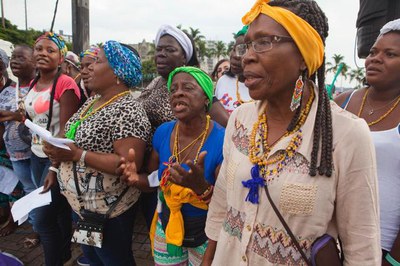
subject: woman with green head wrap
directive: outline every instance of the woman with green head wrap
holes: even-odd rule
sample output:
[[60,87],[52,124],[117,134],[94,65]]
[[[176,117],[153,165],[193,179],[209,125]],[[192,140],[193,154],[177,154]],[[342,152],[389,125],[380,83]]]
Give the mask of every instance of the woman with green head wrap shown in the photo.
[[127,160],[123,159],[120,168],[123,178],[129,183],[143,190],[149,190],[150,187],[159,187],[159,207],[154,216],[150,232],[155,261],[156,265],[179,265],[184,264],[199,265],[207,245],[207,239],[204,230],[208,206],[223,157],[222,152],[222,144],[224,136],[224,128],[217,123],[211,120],[208,114],[212,102],[213,86],[211,78],[203,71],[194,67],[178,67],[170,73],[167,83],[171,108],[176,120],[162,124],[156,131],[153,138],[153,150],[147,168],[147,172],[152,174],[148,177],[144,174],[137,174],[134,162],[134,155],[132,150]]

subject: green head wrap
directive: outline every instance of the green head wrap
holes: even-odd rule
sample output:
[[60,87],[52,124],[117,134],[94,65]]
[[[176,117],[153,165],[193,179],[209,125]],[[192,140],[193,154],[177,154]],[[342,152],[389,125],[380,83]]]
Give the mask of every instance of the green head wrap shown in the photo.
[[242,26],[244,27],[236,33],[235,38],[236,38],[238,37],[246,34],[248,30],[248,25],[244,25],[246,26]]
[[203,90],[209,100],[208,110],[210,110],[211,106],[212,106],[213,90],[213,83],[211,79],[205,72],[198,68],[189,66],[184,66],[186,67],[179,67],[173,70],[169,75],[167,85],[169,93],[170,91],[173,77],[178,73],[183,72],[190,74],[197,82]]

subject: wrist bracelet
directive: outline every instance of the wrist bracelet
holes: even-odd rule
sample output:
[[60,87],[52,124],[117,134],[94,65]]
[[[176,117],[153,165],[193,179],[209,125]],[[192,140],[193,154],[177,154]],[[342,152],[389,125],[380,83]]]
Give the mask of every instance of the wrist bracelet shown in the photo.
[[88,151],[84,150],[83,151],[80,158],[79,162],[80,166],[84,167],[85,165],[86,167],[85,160],[85,159],[87,152]]
[[399,262],[392,257],[389,252],[385,255],[385,258],[391,265],[396,266],[400,266],[400,262]]
[[201,200],[203,200],[209,196],[213,191],[214,186],[213,185],[209,185],[205,191],[200,195],[197,195],[197,197]]
[[59,172],[59,169],[53,166],[51,166],[47,169],[50,171],[55,172],[58,176]]

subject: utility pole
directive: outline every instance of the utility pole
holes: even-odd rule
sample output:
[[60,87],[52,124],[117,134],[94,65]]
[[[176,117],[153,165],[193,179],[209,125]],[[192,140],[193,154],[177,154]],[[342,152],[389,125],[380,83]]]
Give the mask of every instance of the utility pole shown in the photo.
[[2,22],[3,29],[5,29],[5,24],[4,11],[3,0],[1,0],[1,8]]
[[72,0],[72,27],[73,49],[74,54],[78,54],[85,49],[89,48],[89,35],[90,31],[89,18],[89,0]]
[[26,0],[24,0],[25,8],[25,30],[27,31],[28,30],[27,21],[27,7]]

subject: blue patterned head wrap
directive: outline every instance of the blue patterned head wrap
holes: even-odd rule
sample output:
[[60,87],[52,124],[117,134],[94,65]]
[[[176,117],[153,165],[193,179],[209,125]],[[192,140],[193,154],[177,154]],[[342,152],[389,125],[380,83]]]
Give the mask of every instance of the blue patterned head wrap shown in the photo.
[[142,70],[140,58],[133,51],[122,45],[118,42],[110,40],[105,43],[103,47],[107,60],[115,75],[120,79],[130,88],[136,86],[141,81],[142,77]]
[[61,55],[65,56],[68,50],[68,49],[62,36],[52,32],[45,32],[44,34],[37,38],[37,39],[35,42],[35,44],[41,40],[44,39],[48,39],[54,42],[59,49],[61,54]]

